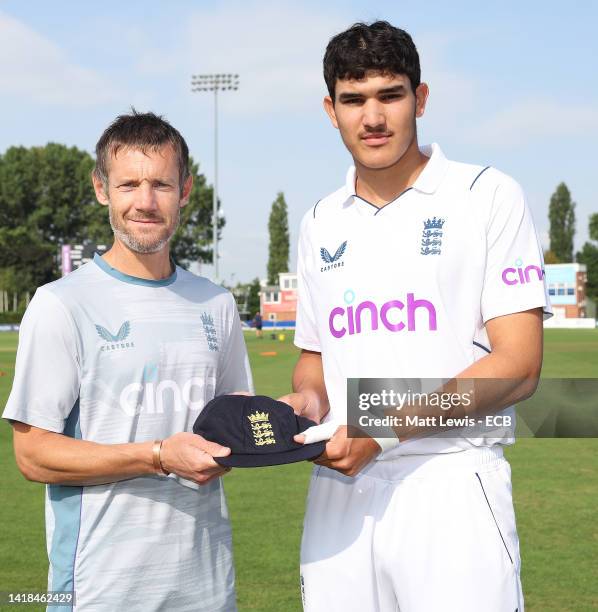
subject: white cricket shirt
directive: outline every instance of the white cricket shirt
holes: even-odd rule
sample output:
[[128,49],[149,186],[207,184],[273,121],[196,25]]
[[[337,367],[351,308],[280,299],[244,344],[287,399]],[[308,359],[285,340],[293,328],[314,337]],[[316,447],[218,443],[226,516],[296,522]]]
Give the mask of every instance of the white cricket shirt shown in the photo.
[[[302,219],[298,250],[298,306],[295,344],[300,348],[321,352],[326,386],[331,406],[327,420],[346,422],[346,378],[452,378],[491,350],[484,325],[493,318],[542,306],[546,317],[552,314],[544,280],[543,257],[530,212],[519,184],[496,169],[448,161],[437,144],[420,149],[430,159],[412,187],[380,209],[355,194],[355,168],[350,168],[345,186],[317,203]],[[490,430],[477,437],[455,436],[450,439],[434,436],[406,442],[379,455],[384,460],[398,454],[449,452],[481,445],[489,446],[505,438],[505,432]]]

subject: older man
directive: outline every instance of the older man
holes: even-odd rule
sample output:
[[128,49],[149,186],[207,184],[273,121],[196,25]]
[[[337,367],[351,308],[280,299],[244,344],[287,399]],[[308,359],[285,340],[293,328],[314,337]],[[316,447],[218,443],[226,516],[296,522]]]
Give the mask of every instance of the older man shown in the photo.
[[49,590],[75,592],[74,610],[170,610],[234,610],[235,601],[230,528],[220,477],[225,471],[212,459],[231,451],[191,433],[193,422],[207,401],[222,393],[253,390],[239,318],[232,296],[223,289],[174,265],[169,256],[169,242],[179,223],[180,210],[188,201],[193,182],[188,169],[188,147],[179,132],[157,115],[135,113],[118,117],[98,141],[96,166],[92,178],[98,201],[108,207],[115,242],[109,251],[66,277],[38,289],[25,315],[21,326],[14,384],[3,416],[13,423],[15,453],[20,470],[30,480],[47,483],[46,515],[49,562]]

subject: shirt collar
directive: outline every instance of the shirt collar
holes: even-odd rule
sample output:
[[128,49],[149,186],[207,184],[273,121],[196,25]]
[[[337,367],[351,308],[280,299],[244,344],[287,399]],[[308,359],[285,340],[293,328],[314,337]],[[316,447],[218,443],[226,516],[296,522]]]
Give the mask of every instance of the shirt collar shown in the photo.
[[[412,187],[416,190],[428,194],[433,194],[439,186],[447,171],[449,162],[444,155],[438,144],[434,143],[430,145],[425,145],[420,147],[420,152],[430,159],[416,180]],[[347,172],[345,188],[347,201],[350,201],[356,194],[356,170],[355,166],[351,166]]]
[[449,163],[438,144],[434,143],[431,145],[427,145],[420,147],[420,152],[430,158],[424,168],[414,183],[413,188],[421,192],[428,194],[432,194],[436,191],[443,179],[448,169]]
[[177,277],[177,269],[172,258],[171,260],[171,264],[174,270],[169,277],[162,279],[146,279],[133,276],[124,273],[114,268],[102,257],[96,252],[94,255],[93,262],[106,273],[119,280],[131,284],[152,287],[164,287],[170,285],[176,281]]

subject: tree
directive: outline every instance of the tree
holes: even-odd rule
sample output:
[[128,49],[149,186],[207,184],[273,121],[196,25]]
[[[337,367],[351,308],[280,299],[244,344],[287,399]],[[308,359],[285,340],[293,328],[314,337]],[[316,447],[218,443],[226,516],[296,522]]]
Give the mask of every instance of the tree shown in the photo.
[[57,258],[58,249],[61,244],[82,242],[88,238],[87,225],[93,225],[95,235],[104,238],[111,234],[107,216],[96,201],[90,178],[94,162],[89,154],[76,148],[50,142],[46,147],[11,147],[0,158],[0,273],[3,289],[14,293],[33,292],[36,287],[58,277]]
[[56,249],[52,246],[42,241],[37,234],[26,227],[10,228],[2,227],[0,231],[0,290],[4,290],[22,295],[28,292],[33,292],[37,287],[50,281],[55,278],[55,269]]
[[575,231],[575,203],[572,201],[570,192],[565,183],[561,182],[558,186],[551,198],[549,207],[550,235],[550,249],[558,261],[565,263],[573,262],[573,239]]
[[110,231],[107,216],[102,214],[96,201],[90,177],[95,162],[89,154],[76,148],[54,143],[41,147],[11,147],[0,159],[0,219],[2,227],[12,229],[26,227],[37,235],[41,241],[58,245],[73,242],[79,242],[86,238],[86,221],[96,218],[103,227],[104,238]]
[[[1,289],[16,293],[33,292],[37,287],[58,277],[58,250],[61,244],[77,244],[90,241],[99,244],[111,244],[113,236],[108,217],[108,209],[97,202],[91,180],[94,160],[90,154],[77,148],[49,142],[45,147],[10,147],[0,158],[0,269]],[[173,256],[181,266],[187,267],[192,261],[211,261],[212,221],[212,188],[207,186],[205,177],[199,173],[198,165],[189,160],[195,183],[188,205],[181,210],[181,226],[173,238],[172,245]],[[226,221],[220,216],[218,224],[220,232]]]
[[576,258],[577,262],[585,264],[587,269],[587,278],[586,295],[593,300],[598,300],[598,245],[593,242],[598,243],[598,213],[595,213],[590,216],[589,225],[589,235],[592,242],[589,241],[584,244],[581,251],[577,253]]
[[249,293],[247,307],[251,317],[255,316],[255,313],[260,311],[260,295],[261,287],[260,283],[259,278],[255,278],[249,286]]
[[269,256],[267,269],[268,277],[268,283],[275,286],[278,282],[278,274],[282,272],[288,272],[289,250],[289,236],[287,207],[283,192],[279,192],[275,201],[273,202],[269,218],[268,226],[269,232]]
[[547,264],[556,264],[561,263],[559,259],[555,256],[554,252],[550,250],[548,250],[544,252],[544,263]]
[[[205,176],[199,173],[199,166],[190,157],[190,170],[194,180],[194,184],[188,204],[181,211],[181,220],[179,228],[173,237],[170,245],[172,255],[176,263],[187,269],[192,262],[212,262],[213,244],[213,187],[207,185]],[[221,214],[218,218],[218,237],[220,238],[225,222],[224,218]],[[220,209],[220,201],[218,201],[218,209]]]

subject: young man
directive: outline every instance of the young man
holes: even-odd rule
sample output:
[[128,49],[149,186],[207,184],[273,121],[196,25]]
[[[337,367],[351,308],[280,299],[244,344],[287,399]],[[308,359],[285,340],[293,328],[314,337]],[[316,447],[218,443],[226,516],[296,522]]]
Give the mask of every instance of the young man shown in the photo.
[[[537,385],[542,360],[542,311],[551,312],[542,274],[542,255],[521,188],[498,170],[448,161],[437,144],[419,148],[415,120],[424,114],[429,87],[420,81],[419,55],[409,35],[385,22],[357,24],[331,39],[324,58],[324,75],[329,93],[323,105],[354,161],[344,186],[309,209],[301,225],[298,262],[299,296],[295,342],[302,351],[293,375],[294,393],[286,398],[297,410],[317,420],[347,423],[347,377],[412,379],[493,378],[503,382],[474,409],[503,408],[531,394]],[[306,611],[496,612],[524,610],[519,577],[520,558],[511,496],[510,469],[500,446],[509,438],[491,429],[476,436],[466,431],[443,435],[350,438],[344,425],[336,428],[315,468],[309,492],[301,554],[301,578]]]
[[256,337],[260,339],[263,337],[262,332],[262,318],[260,313],[259,311],[255,313],[254,319],[254,323],[256,331]]
[[13,389],[3,415],[14,426],[14,445],[18,466],[27,479],[47,483],[46,514],[49,562],[49,590],[74,592],[76,605],[62,609],[107,611],[124,610],[229,611],[235,609],[234,578],[230,528],[220,477],[225,471],[213,459],[231,451],[188,432],[205,404],[216,395],[253,389],[238,313],[232,296],[225,290],[174,265],[169,256],[169,242],[178,225],[181,207],[187,203],[192,188],[187,145],[177,130],[156,114],[133,114],[118,117],[99,139],[93,181],[98,201],[108,207],[115,242],[109,251],[66,277],[37,289],[21,325]]

